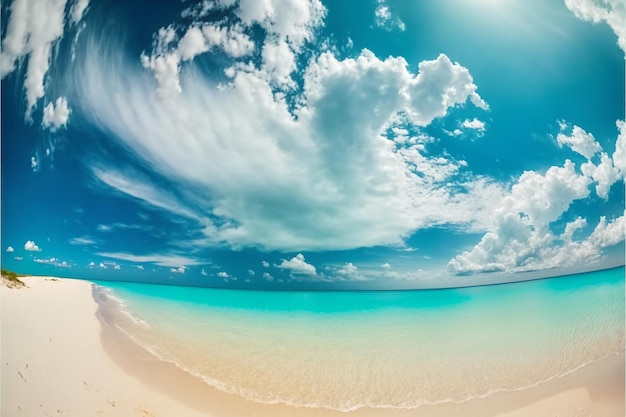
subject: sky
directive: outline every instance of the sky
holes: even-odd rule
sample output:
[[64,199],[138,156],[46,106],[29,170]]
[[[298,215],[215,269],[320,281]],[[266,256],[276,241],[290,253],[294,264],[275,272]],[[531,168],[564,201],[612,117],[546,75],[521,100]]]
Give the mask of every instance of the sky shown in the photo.
[[625,99],[626,7],[624,0],[481,0],[409,1],[233,0],[175,1],[15,0],[2,2],[1,99],[1,239],[3,268],[23,273],[102,280],[118,280],[230,288],[312,290],[436,288],[488,284],[569,274],[624,265],[626,144]]

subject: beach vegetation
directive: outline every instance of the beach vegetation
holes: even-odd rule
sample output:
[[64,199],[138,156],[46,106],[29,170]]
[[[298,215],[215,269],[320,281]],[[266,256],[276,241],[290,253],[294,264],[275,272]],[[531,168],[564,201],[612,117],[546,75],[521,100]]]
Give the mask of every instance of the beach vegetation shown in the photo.
[[3,269],[1,270],[2,280],[6,280],[9,285],[9,287],[20,287],[25,286],[25,283],[21,280],[19,278],[20,276],[24,276],[11,271]]

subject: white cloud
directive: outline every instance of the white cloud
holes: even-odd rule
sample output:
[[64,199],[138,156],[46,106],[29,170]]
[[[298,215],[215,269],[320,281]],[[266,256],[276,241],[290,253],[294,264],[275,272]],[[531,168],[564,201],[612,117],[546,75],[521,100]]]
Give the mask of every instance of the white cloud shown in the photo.
[[14,252],[14,248],[10,246],[8,246],[6,250],[6,252],[10,253]]
[[118,264],[115,264],[113,265],[115,270],[120,270],[121,268],[122,267]]
[[138,265],[137,268],[139,270],[144,270],[144,267],[142,265]]
[[36,245],[34,241],[30,241],[30,240],[25,243],[24,248],[27,251],[33,251],[38,252],[36,251],[41,251],[40,247]]
[[229,278],[229,274],[225,272],[221,271],[217,273],[217,276],[221,278]]
[[184,274],[186,272],[186,268],[185,266],[181,266],[177,268],[172,268],[171,267],[170,272],[175,273]]
[[256,274],[254,270],[250,269],[248,269],[248,273],[250,276],[254,276]]
[[81,236],[83,237],[78,237],[70,239],[69,242],[72,245],[92,245],[96,243],[96,241],[91,238],[87,236]]
[[95,264],[92,260],[90,263],[89,261],[88,267],[91,268],[95,267]]
[[381,267],[385,269],[389,269],[391,268],[391,264],[387,262],[381,265]]
[[[567,160],[563,167],[552,167],[543,175],[533,171],[525,172],[511,190],[510,194],[503,200],[500,208],[494,212],[494,227],[482,237],[481,241],[469,251],[464,252],[448,262],[448,272],[459,275],[499,271],[513,272],[546,269],[556,267],[587,264],[599,260],[602,249],[624,240],[623,225],[623,216],[608,223],[603,217],[592,234],[581,240],[574,240],[574,234],[586,226],[587,220],[579,217],[566,225],[562,235],[555,235],[551,228],[552,223],[558,220],[574,201],[588,197],[589,187],[595,180],[597,194],[603,198],[607,197],[608,189],[619,177],[609,158],[603,151],[599,167],[589,161],[581,167],[582,174],[577,172],[573,163]],[[572,141],[578,148],[577,152],[593,156],[596,152],[594,146],[588,146],[590,135],[580,129],[574,136],[587,139]]]
[[266,272],[263,273],[263,277],[266,281],[270,282],[274,281],[274,277],[270,274]]
[[51,257],[53,258],[46,259],[34,258],[33,261],[39,263],[46,264],[50,264],[55,265],[58,260],[57,258]]
[[579,19],[596,23],[606,22],[613,30],[618,38],[618,46],[626,53],[626,5],[623,0],[604,0],[600,1],[594,0],[565,0],[566,5]]
[[263,69],[267,74],[270,80],[274,80],[280,84],[291,85],[293,82],[290,75],[296,69],[295,56],[286,40],[269,40],[265,42],[262,51],[263,65]]
[[377,6],[375,10],[375,21],[377,26],[390,31],[396,29],[403,31],[406,29],[405,23],[398,17],[393,15],[388,5],[385,0],[377,0]]
[[357,273],[358,269],[357,267],[350,262],[351,263],[347,263],[337,270],[338,273],[344,275],[351,275]]
[[10,13],[5,37],[2,42],[2,57],[0,65],[0,74],[3,79],[14,70],[16,61],[28,55],[28,61],[24,85],[27,103],[26,118],[30,119],[32,111],[39,99],[44,96],[44,78],[49,68],[52,45],[62,37],[64,25],[64,12],[66,0],[14,0],[10,7]]
[[182,90],[179,77],[181,70],[181,63],[192,60],[197,56],[217,48],[222,50],[231,57],[239,58],[251,54],[254,48],[254,44],[244,32],[240,25],[235,25],[227,28],[208,24],[201,26],[190,26],[175,46],[176,32],[172,26],[160,29],[156,36],[156,45],[150,56],[142,54],[141,59],[142,65],[152,71],[157,82],[157,93],[161,99],[174,99]]
[[205,271],[204,267],[201,271],[201,275],[206,276],[209,274]]
[[604,152],[602,152],[600,164],[596,165],[593,162],[589,161],[581,166],[581,169],[584,174],[592,178],[596,184],[596,191],[597,195],[605,200],[608,200],[608,194],[611,186],[621,178],[620,171],[613,164],[613,162],[609,156]]
[[14,259],[18,261],[24,260],[23,259],[23,257],[19,256],[14,257]]
[[256,23],[268,32],[269,36],[287,40],[297,52],[304,43],[313,39],[314,31],[323,21],[327,10],[319,0],[294,0],[287,5],[281,0],[267,0],[263,1],[251,0],[241,0],[235,12],[241,20],[242,25],[251,26]]
[[333,277],[343,280],[350,280],[354,281],[359,280],[364,280],[368,279],[359,271],[358,267],[351,263],[347,263],[335,270],[335,276]]
[[[591,159],[594,155],[602,150],[602,148],[592,134],[588,133],[578,126],[574,126],[572,130],[572,134],[568,136],[562,132],[557,135],[557,143],[561,146],[566,145],[576,152],[588,159]],[[560,125],[563,129],[563,124]]]
[[[94,166],[92,169],[94,175],[103,183],[143,202],[151,206],[157,207],[182,216],[197,219],[199,218],[195,213],[184,207],[177,201],[175,197],[156,188],[143,178],[136,172],[126,174],[115,170],[107,170]],[[106,231],[110,230],[101,229],[104,225],[99,225],[98,229],[102,231]]]
[[270,266],[269,262],[265,261],[262,261],[262,263],[263,267],[268,268]]
[[100,262],[99,267],[103,269],[107,269],[107,266],[102,262]]
[[53,132],[57,130],[61,127],[66,127],[70,114],[70,110],[67,103],[67,99],[64,97],[59,97],[56,101],[56,105],[50,101],[44,109],[43,114],[42,125],[44,128],[48,128]]
[[102,224],[101,224],[97,226],[97,230],[103,232],[109,232],[113,229],[110,226]]
[[284,260],[276,267],[287,270],[291,273],[295,275],[316,275],[316,269],[312,264],[307,263],[303,255],[300,253],[289,260]]
[[619,130],[619,134],[617,139],[616,144],[615,150],[613,154],[613,160],[614,166],[620,170],[622,178],[626,178],[626,122],[618,120],[616,123]]
[[476,118],[475,117],[472,121],[468,119],[463,122],[462,126],[469,129],[473,129],[481,132],[485,130],[485,123],[481,121]]
[[71,266],[65,261],[59,261],[59,259],[52,257],[54,258],[44,259],[34,258],[33,261],[37,263],[45,264],[63,268],[70,268]]
[[[419,64],[419,74],[410,73],[408,63],[401,57],[382,60],[366,49],[356,58],[340,60],[328,51],[310,60],[304,76],[304,89],[293,92],[298,104],[294,109],[265,76],[257,71],[234,68],[232,80],[218,86],[195,71],[180,73],[182,85],[194,86],[180,94],[175,104],[155,100],[154,85],[130,65],[96,47],[87,52],[84,70],[76,78],[82,112],[155,171],[147,175],[110,166],[107,160],[91,166],[96,180],[135,198],[147,205],[194,220],[206,238],[195,243],[292,251],[350,248],[377,245],[401,245],[405,237],[420,228],[444,224],[481,232],[490,224],[489,211],[497,205],[503,188],[483,178],[460,177],[467,164],[445,155],[428,154],[422,140],[399,146],[384,136],[391,127],[424,126],[468,101],[487,110],[467,69],[443,56]],[[174,186],[165,186],[151,177],[170,178]],[[164,42],[171,36],[164,32]]]
[[89,5],[89,0],[75,0],[70,11],[70,15],[71,19],[74,24],[78,23],[86,13]]
[[177,268],[181,265],[192,266],[201,264],[198,260],[184,255],[173,254],[175,253],[138,255],[119,252],[100,252],[96,255],[109,258],[136,263],[151,263],[160,266]]
[[575,232],[587,226],[587,220],[579,216],[573,221],[567,223],[563,233],[560,238],[567,242],[573,241],[573,236]]

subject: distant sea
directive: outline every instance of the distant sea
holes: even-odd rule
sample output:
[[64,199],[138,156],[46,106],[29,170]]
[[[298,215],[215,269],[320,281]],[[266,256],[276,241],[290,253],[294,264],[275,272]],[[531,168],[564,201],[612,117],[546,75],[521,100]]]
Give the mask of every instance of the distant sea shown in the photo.
[[347,411],[365,406],[384,408],[414,408],[427,404],[465,401],[497,392],[524,389],[564,375],[582,366],[624,351],[625,307],[624,267],[563,277],[508,284],[454,289],[407,291],[337,292],[291,292],[226,290],[98,281],[94,295],[108,318],[140,345],[162,359],[171,361],[220,390],[238,394],[253,401],[325,408]]

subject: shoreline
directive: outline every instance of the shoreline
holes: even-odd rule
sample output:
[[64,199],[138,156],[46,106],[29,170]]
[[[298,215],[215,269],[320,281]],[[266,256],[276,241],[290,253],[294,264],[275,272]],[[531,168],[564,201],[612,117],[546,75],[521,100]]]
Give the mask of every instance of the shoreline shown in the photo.
[[[352,411],[336,411],[327,409],[295,407],[282,404],[266,404],[250,401],[236,394],[225,393],[186,372],[173,363],[160,360],[108,322],[92,293],[94,284],[89,281],[61,279],[52,282],[50,277],[25,277],[28,288],[14,289],[2,288],[2,415],[43,415],[44,403],[65,404],[50,409],[49,414],[120,416],[160,416],[183,415],[187,416],[240,417],[244,416],[269,417],[410,417],[520,417],[587,416],[610,417],[624,415],[624,352],[584,366],[566,375],[527,389],[496,393],[462,403],[426,405],[411,409],[386,409],[365,407]],[[49,345],[58,349],[34,349],[46,341],[45,336],[49,337]],[[61,385],[66,381],[75,388],[65,390]],[[36,368],[34,363],[47,372],[35,375]],[[19,349],[21,343],[32,345],[33,349]],[[20,316],[19,324],[6,316]],[[49,381],[59,381],[51,390]],[[33,310],[38,314],[22,314]],[[67,332],[69,326],[76,332]]]

